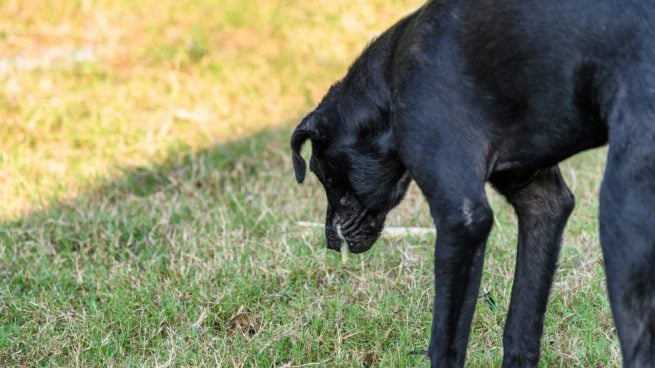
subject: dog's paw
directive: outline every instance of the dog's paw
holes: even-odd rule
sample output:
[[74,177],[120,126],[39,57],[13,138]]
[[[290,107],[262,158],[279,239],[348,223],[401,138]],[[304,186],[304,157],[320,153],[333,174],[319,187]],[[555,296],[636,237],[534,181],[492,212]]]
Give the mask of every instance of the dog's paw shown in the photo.
[[412,356],[429,356],[429,354],[428,350],[414,350],[416,351],[412,351],[407,355]]

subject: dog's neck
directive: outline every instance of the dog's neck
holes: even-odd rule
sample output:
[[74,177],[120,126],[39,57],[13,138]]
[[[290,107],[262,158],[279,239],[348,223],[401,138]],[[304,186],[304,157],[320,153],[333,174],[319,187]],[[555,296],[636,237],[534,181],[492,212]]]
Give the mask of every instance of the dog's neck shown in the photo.
[[414,15],[410,15],[372,41],[366,48],[361,55],[350,67],[345,77],[330,89],[322,104],[331,109],[336,113],[341,124],[346,125],[342,128],[358,130],[372,130],[382,132],[390,129],[389,115],[391,108],[390,65],[393,61],[393,51],[403,31]]

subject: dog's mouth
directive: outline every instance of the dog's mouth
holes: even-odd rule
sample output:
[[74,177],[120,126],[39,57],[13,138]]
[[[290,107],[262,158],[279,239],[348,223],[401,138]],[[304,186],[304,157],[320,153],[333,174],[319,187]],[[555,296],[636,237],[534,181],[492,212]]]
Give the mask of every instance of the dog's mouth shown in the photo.
[[326,225],[326,231],[327,247],[340,252],[347,251],[354,253],[362,253],[370,249],[381,234],[384,224],[384,217],[372,216],[367,210],[345,221],[341,221],[339,216],[335,215],[333,221],[328,221]]

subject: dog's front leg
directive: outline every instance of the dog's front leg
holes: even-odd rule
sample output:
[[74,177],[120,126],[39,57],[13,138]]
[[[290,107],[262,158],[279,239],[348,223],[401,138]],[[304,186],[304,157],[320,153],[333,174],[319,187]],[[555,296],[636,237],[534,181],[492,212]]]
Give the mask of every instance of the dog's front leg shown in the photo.
[[415,180],[427,198],[437,231],[434,266],[435,274],[435,295],[429,354],[432,367],[463,367],[471,323],[475,307],[482,271],[486,240],[493,223],[493,214],[488,204],[484,190],[484,175],[472,169],[481,166],[469,163],[456,163],[444,156],[462,158],[467,156],[467,152],[457,153],[453,152],[421,157],[429,162],[420,163],[421,158],[415,160],[410,169]]
[[469,196],[460,197],[456,200],[451,200],[445,209],[441,201],[431,201],[430,206],[437,227],[438,235],[435,252],[435,295],[432,328],[429,350],[432,367],[461,367],[464,363],[468,339],[482,272],[486,239],[491,228],[493,216],[482,194],[478,192],[476,201]]
[[492,176],[491,181],[502,194],[506,196],[515,209],[519,224],[519,240],[516,267],[510,307],[504,334],[504,352],[503,367],[534,367],[538,365],[543,324],[549,293],[556,267],[562,235],[565,225],[574,205],[574,199],[556,166],[535,174],[505,175]]

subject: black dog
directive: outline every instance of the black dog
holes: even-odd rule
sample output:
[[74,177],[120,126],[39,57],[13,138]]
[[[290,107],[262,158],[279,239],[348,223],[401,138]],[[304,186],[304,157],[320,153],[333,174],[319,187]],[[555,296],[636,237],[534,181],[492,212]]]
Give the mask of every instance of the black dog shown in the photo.
[[436,294],[429,353],[433,367],[461,367],[464,361],[471,322],[479,286],[487,235],[494,219],[483,189],[487,180],[513,204],[519,220],[518,255],[511,304],[505,329],[503,367],[537,366],[544,313],[560,247],[562,233],[575,202],[556,165],[577,152],[611,143],[601,192],[600,229],[611,305],[626,367],[655,367],[655,2],[648,0],[433,0],[392,27],[371,44],[355,62],[344,79],[333,86],[318,107],[296,128],[291,141],[296,178],[302,183],[306,168],[299,149],[308,138],[314,144],[310,166],[325,188],[328,200],[326,231],[328,248],[339,250],[341,231],[352,252],[364,252],[377,239],[389,210],[400,202],[412,178],[428,200],[438,235],[435,253]]

